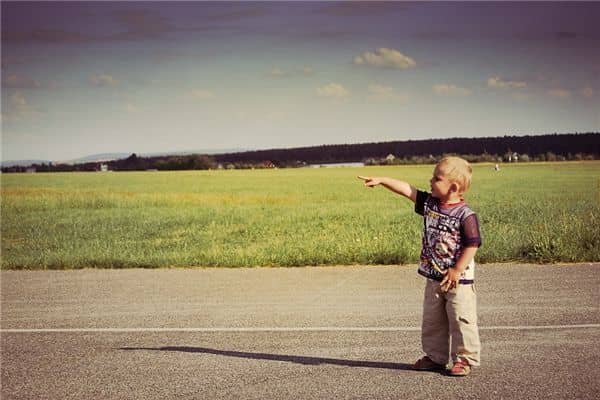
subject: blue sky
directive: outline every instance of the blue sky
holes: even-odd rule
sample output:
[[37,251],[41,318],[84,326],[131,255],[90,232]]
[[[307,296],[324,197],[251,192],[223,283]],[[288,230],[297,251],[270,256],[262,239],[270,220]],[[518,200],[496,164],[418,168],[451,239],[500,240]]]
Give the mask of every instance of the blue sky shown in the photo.
[[551,3],[309,2],[2,2],[2,160],[43,159],[60,161],[103,152],[151,152],[242,148],[253,149],[432,138],[491,136],[600,131],[600,3]]

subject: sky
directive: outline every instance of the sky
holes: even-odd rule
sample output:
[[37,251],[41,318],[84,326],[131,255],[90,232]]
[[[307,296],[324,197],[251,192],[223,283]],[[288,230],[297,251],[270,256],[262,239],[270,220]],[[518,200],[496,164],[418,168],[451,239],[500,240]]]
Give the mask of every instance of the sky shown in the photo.
[[92,154],[113,152],[142,153],[201,150],[265,149],[320,145],[454,137],[478,137],[600,131],[600,2],[462,2],[52,2],[1,2],[2,110],[1,160],[69,160]]

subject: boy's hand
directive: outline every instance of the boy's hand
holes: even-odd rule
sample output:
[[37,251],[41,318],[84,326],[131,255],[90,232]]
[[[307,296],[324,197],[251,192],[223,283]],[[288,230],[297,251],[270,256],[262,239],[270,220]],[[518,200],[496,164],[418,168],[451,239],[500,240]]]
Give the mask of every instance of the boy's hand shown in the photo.
[[442,281],[440,285],[442,292],[446,292],[451,289],[456,287],[460,278],[461,273],[457,269],[453,268],[448,268]]
[[447,292],[448,290],[457,286],[461,275],[465,270],[469,262],[473,260],[478,249],[478,247],[471,247],[469,246],[464,248],[462,253],[453,268],[448,268],[445,272],[445,276],[440,285],[440,289],[444,292]]
[[377,177],[372,177],[358,176],[358,178],[364,181],[364,185],[368,187],[373,187],[378,185],[382,183],[381,178]]
[[398,180],[393,179],[388,177],[374,177],[358,176],[358,178],[364,181],[364,185],[371,188],[376,186],[381,185],[386,188],[409,199],[414,202],[416,201],[417,189],[412,186],[406,182]]

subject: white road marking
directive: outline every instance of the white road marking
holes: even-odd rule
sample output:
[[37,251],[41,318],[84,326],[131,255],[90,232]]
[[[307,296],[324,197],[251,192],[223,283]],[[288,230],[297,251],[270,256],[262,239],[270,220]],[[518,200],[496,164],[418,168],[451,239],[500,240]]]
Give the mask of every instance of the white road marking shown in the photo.
[[[409,332],[420,331],[421,327],[215,327],[151,328],[135,327],[133,328],[34,328],[12,329],[0,329],[0,333],[125,333],[148,332],[203,332],[207,333],[216,332]],[[600,324],[576,324],[572,325],[532,325],[510,326],[487,326],[479,327],[479,330],[545,330],[568,329],[600,328]]]

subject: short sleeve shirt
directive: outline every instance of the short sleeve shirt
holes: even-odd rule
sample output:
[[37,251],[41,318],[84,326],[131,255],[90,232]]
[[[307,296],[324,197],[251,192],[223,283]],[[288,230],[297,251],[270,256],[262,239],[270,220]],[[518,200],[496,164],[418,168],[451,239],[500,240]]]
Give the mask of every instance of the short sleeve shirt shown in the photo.
[[[479,247],[481,243],[478,220],[475,212],[463,201],[459,203],[447,206],[440,204],[439,200],[431,196],[431,194],[423,191],[417,191],[417,197],[415,203],[415,211],[424,217],[424,231],[418,273],[426,277],[439,281],[443,279],[445,270],[455,265],[465,247]],[[469,284],[474,282],[474,263],[472,259],[458,281],[462,284]]]

